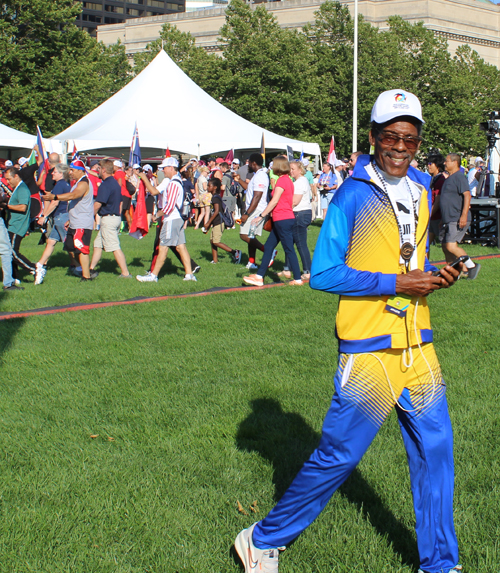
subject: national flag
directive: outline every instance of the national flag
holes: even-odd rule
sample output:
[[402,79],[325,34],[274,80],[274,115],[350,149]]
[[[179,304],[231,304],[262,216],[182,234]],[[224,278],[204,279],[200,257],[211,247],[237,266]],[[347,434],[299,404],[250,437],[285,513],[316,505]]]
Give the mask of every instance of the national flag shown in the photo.
[[71,162],[73,162],[77,160],[81,160],[81,158],[80,158],[76,147],[76,143],[74,141],[74,144],[72,156]]
[[139,138],[137,124],[136,122],[134,132],[130,149],[129,162],[129,166],[133,166],[135,163],[140,165],[141,161],[141,155]]
[[227,154],[224,161],[230,165],[232,162],[234,158],[234,151],[232,148]]
[[264,133],[263,131],[262,135],[260,152],[262,156],[263,160],[263,164],[265,167],[265,142]]
[[28,165],[32,165],[36,163],[37,163],[36,158],[37,156],[35,150],[33,149],[29,157],[28,158]]
[[47,158],[47,154],[46,154],[43,142],[41,131],[38,125],[37,126],[37,141],[38,149],[42,159],[42,164],[44,164]]
[[299,161],[302,161],[304,158],[304,153],[302,149],[299,159]]
[[294,155],[292,147],[288,146],[286,148],[288,161],[293,161],[294,159]]
[[129,233],[130,236],[138,240],[142,239],[148,232],[148,224],[146,204],[146,191],[144,183],[141,178],[137,195],[136,207],[133,214],[132,222]]
[[172,157],[171,156],[171,154],[168,145],[166,150],[165,157],[166,158]]
[[333,166],[335,166],[337,160],[335,151],[335,147],[334,136],[332,136],[327,162],[331,164]]

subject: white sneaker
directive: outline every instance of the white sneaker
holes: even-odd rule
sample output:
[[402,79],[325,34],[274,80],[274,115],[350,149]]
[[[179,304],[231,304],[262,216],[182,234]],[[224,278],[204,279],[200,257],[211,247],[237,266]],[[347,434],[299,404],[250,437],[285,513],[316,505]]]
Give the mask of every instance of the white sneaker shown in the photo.
[[256,264],[252,263],[249,262],[246,266],[247,269],[250,270],[255,270],[259,268]]
[[44,266],[39,263],[36,263],[35,280],[33,284],[38,285],[42,284],[46,273],[46,268],[45,270]]
[[183,280],[186,281],[192,281],[197,282],[197,280],[194,274],[186,274]]
[[234,544],[236,550],[245,568],[245,573],[278,573],[278,569],[279,551],[286,548],[278,548],[263,550],[256,548],[253,543],[252,536],[256,524],[253,524],[250,528],[242,530],[238,535]]
[[278,251],[276,248],[273,252],[271,260],[269,263],[268,268],[272,266],[276,257],[278,253]]
[[[459,564],[450,570],[449,569],[449,573],[461,573],[463,569],[462,565]],[[419,568],[418,573],[426,573],[426,572]]]
[[145,275],[137,275],[136,278],[139,282],[158,282],[158,277],[151,272],[147,272],[149,273]]
[[15,286],[19,286],[21,285],[21,281],[18,279],[14,279],[14,284]]

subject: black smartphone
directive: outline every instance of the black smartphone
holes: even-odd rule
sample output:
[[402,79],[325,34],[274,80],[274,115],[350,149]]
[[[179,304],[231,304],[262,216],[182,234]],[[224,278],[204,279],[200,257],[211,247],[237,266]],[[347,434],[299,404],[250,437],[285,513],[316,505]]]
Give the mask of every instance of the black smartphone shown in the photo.
[[[460,266],[460,263],[464,263],[469,257],[470,256],[464,255],[459,257],[451,263],[448,265],[457,270]],[[436,271],[434,271],[433,274],[435,276],[442,276],[440,270]]]

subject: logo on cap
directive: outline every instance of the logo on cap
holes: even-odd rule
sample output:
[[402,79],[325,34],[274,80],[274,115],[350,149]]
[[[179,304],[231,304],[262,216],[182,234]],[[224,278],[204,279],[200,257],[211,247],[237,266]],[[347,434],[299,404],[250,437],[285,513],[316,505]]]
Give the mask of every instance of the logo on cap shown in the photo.
[[395,96],[395,101],[398,102],[402,102],[406,101],[406,95],[403,93],[397,93]]

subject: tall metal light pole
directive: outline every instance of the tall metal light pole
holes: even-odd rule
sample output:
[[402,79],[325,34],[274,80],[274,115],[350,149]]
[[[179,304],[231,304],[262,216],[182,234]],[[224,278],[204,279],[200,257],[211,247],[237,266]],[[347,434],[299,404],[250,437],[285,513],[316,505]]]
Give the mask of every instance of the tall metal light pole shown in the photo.
[[357,122],[358,100],[358,28],[358,0],[354,0],[354,54],[353,77],[353,123],[352,150],[353,152],[357,151]]

